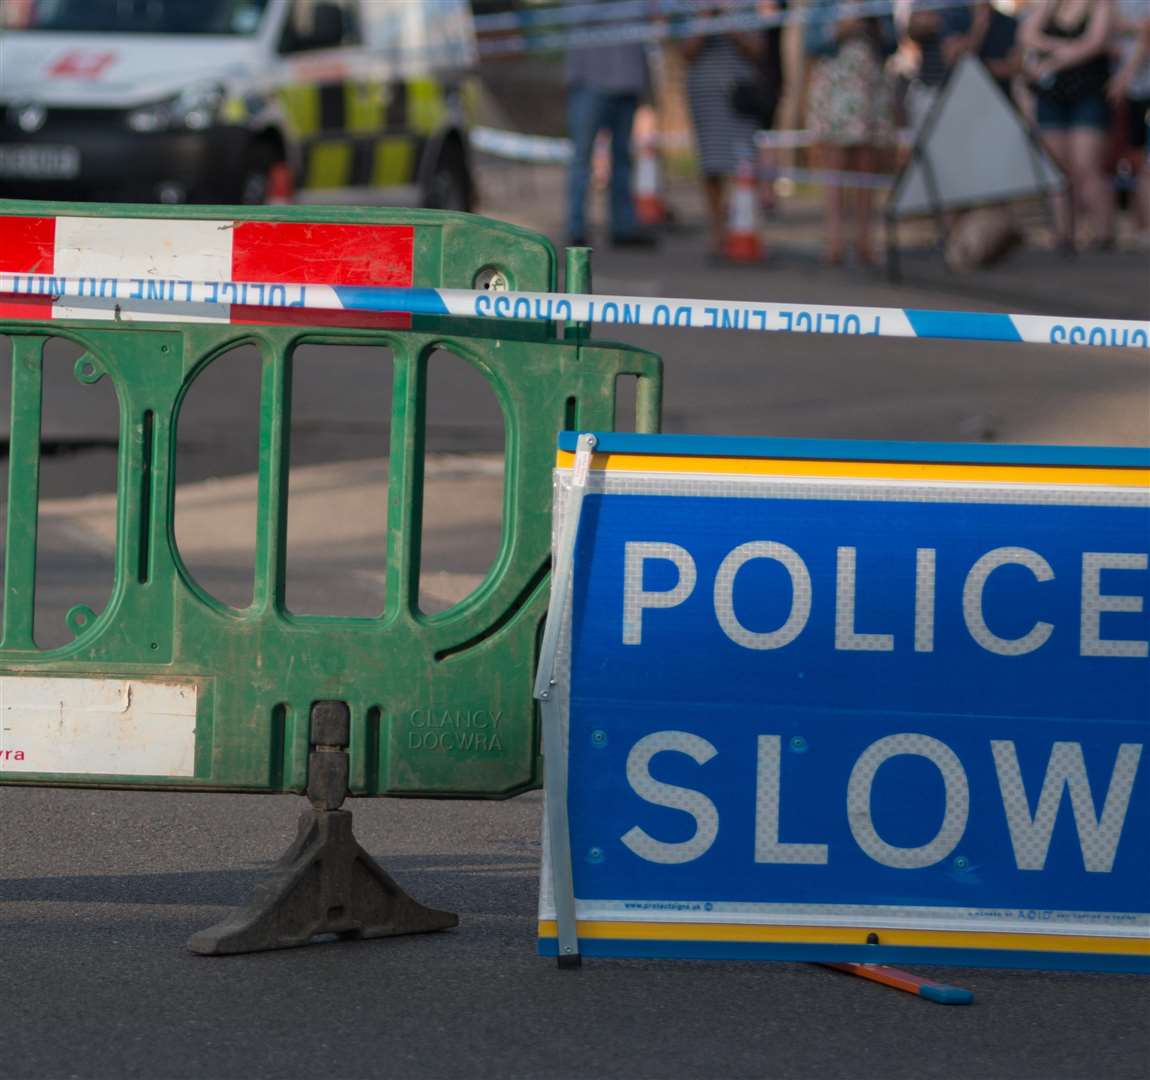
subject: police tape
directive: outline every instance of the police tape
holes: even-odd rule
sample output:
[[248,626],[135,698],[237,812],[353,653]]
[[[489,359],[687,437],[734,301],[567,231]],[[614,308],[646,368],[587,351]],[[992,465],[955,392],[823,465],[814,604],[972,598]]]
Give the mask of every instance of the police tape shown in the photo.
[[885,192],[894,186],[895,178],[890,175],[848,170],[814,169],[784,166],[775,168],[760,168],[758,172],[760,179],[782,179],[822,186],[861,188]]
[[569,138],[525,134],[508,130],[496,129],[480,125],[472,128],[469,134],[470,147],[475,151],[508,160],[533,164],[546,164],[567,165],[571,160],[574,146]]
[[[691,14],[699,9],[696,0],[595,0],[587,3],[570,3],[556,8],[526,9],[474,15],[473,22],[476,32],[481,34],[533,29],[551,25],[578,25],[596,23],[645,20],[657,15]],[[728,10],[755,8],[760,0],[725,0]]]
[[[544,165],[569,165],[573,155],[573,144],[569,138],[527,134],[479,125],[470,131],[470,143],[473,150],[491,157],[527,164]],[[759,168],[760,179],[779,179],[784,178],[826,186],[862,187],[877,190],[887,190],[895,184],[893,176],[855,171],[790,167]],[[795,149],[813,144],[812,132],[804,130],[789,131],[758,131],[753,142],[757,148],[782,149]],[[685,150],[690,148],[691,140],[684,134],[660,134],[650,139],[650,143],[664,150]],[[908,133],[899,132],[900,143]]]
[[[754,138],[755,147],[767,149],[803,149],[818,145],[820,141],[815,132],[809,129],[773,129],[756,131]],[[913,147],[915,140],[915,131],[909,128],[901,128],[895,134],[895,142],[902,147]]]
[[[478,51],[483,57],[616,45],[625,43],[646,44],[694,37],[756,31],[817,21],[832,24],[836,9],[826,4],[810,4],[786,10],[760,11],[757,0],[727,0],[721,5],[704,5],[682,0],[616,0],[612,3],[554,7],[477,17]],[[851,13],[857,17],[893,17],[896,0],[856,0]],[[916,11],[941,10],[967,7],[966,0],[915,0]]]
[[171,320],[228,321],[231,305],[270,310],[339,311],[457,317],[526,322],[563,322],[764,332],[1013,342],[1150,349],[1150,321],[1086,318],[929,309],[710,300],[609,295],[216,281],[194,281],[176,278],[124,278],[0,273],[0,294],[65,303],[71,319],[84,317],[153,320],[166,314]]

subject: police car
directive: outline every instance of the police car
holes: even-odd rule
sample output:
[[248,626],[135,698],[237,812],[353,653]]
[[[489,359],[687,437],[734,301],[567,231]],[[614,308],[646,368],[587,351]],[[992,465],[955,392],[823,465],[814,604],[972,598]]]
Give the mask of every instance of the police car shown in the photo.
[[308,201],[370,190],[371,201],[469,210],[473,197],[464,112],[468,72],[475,60],[474,30],[468,0],[437,0],[427,3],[362,0],[30,0],[12,0],[7,31],[0,31],[0,196],[125,201],[261,203],[291,187],[304,188]]

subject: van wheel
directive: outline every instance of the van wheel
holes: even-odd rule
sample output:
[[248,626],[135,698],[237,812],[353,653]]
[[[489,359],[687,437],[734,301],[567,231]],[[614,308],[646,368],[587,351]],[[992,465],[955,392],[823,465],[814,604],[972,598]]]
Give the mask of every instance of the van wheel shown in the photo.
[[427,185],[424,201],[426,208],[457,211],[470,211],[472,204],[472,181],[461,146],[454,142],[447,142],[441,150],[433,173]]
[[276,171],[287,167],[275,147],[265,142],[260,142],[249,147],[246,153],[239,186],[239,202],[243,205],[264,205],[272,192],[272,177]]

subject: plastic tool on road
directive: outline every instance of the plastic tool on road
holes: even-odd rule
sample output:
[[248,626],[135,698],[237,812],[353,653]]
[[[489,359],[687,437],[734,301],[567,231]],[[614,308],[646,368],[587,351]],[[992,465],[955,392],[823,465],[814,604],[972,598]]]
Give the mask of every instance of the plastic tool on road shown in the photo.
[[967,1005],[973,1002],[972,991],[919,977],[897,968],[879,964],[848,963],[823,963],[822,966],[864,978],[892,988],[911,993],[936,1003],[950,1005]]

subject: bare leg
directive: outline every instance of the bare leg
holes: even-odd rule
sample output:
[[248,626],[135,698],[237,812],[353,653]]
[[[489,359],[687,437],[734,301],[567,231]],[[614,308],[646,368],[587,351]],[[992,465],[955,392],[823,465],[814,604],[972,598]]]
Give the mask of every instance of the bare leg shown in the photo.
[[775,206],[775,198],[774,191],[775,179],[774,170],[776,166],[777,151],[772,147],[762,147],[759,151],[759,164],[762,177],[759,187],[760,207],[766,212],[772,212]]
[[1092,240],[1099,245],[1112,242],[1114,235],[1115,200],[1113,190],[1103,168],[1109,134],[1095,128],[1081,127],[1072,129],[1068,134],[1068,150],[1079,192],[1080,204],[1085,220],[1090,223]]
[[[826,244],[824,258],[829,265],[838,265],[842,262],[844,243],[843,237],[844,227],[844,189],[836,183],[831,183],[824,186],[826,211]],[[820,149],[820,167],[829,170],[843,170],[846,160],[846,150],[840,147],[827,145]]]
[[[875,264],[873,249],[873,189],[863,186],[855,188],[855,248],[857,257],[860,263],[870,266]],[[851,170],[873,175],[877,166],[877,151],[875,147],[866,145],[853,148],[848,159]]]
[[712,239],[713,254],[719,255],[723,254],[726,229],[724,187],[724,177],[716,175],[708,175],[703,177],[703,184]]
[[1054,196],[1054,206],[1055,226],[1058,244],[1072,245],[1074,240],[1072,233],[1072,206],[1071,201],[1079,198],[1079,182],[1074,172],[1069,149],[1069,132],[1059,129],[1047,129],[1042,132],[1043,142],[1051,155],[1067,174],[1071,187],[1069,194]]
[[1134,197],[1136,226],[1140,237],[1146,238],[1150,237],[1150,152],[1148,152],[1137,175]]

